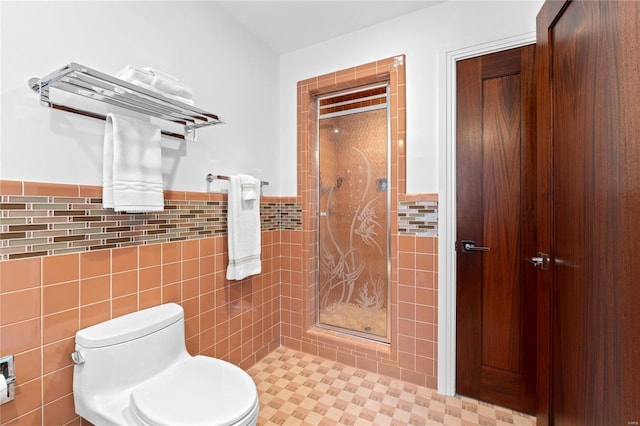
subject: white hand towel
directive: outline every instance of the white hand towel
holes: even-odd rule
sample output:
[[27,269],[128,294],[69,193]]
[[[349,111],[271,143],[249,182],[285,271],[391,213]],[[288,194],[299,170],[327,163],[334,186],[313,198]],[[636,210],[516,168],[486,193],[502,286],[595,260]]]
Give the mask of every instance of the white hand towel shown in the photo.
[[259,192],[260,185],[260,181],[249,175],[244,175],[240,174],[239,176],[241,181],[242,200],[246,201],[251,200],[257,200]]
[[[261,272],[261,262],[260,258],[261,248],[260,205],[260,200],[242,200],[242,185],[240,176],[230,176],[228,199],[228,241],[229,263],[226,276],[230,280],[240,280],[244,278]],[[255,184],[260,181],[253,178]]]
[[108,113],[105,128],[103,170],[103,207],[125,212],[136,213],[164,210],[163,187],[161,168],[160,130],[158,126],[129,117]]

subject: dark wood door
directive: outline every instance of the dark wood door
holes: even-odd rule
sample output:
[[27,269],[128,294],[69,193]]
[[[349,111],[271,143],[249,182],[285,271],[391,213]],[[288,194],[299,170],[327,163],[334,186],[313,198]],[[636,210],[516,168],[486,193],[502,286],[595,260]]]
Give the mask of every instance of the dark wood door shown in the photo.
[[[536,353],[535,349],[536,317],[535,268],[525,260],[536,253],[534,209],[535,201],[535,49],[533,45],[460,61],[457,65],[456,185],[457,189],[457,335],[456,388],[458,393],[532,414],[535,408]],[[489,247],[488,251],[466,251],[467,240],[480,247]]]
[[546,2],[537,19],[539,112],[539,175],[541,179],[539,240],[552,255],[551,274],[540,278],[541,305],[541,357],[547,357],[550,375],[541,375],[539,424],[580,425],[638,425],[640,418],[640,225],[640,2],[578,1],[569,3]]

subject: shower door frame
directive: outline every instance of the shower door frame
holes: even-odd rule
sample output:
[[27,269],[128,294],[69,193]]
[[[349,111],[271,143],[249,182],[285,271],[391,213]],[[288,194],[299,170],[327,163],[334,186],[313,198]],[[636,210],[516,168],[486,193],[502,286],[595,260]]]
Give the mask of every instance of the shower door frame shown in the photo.
[[[318,186],[316,204],[318,208],[317,214],[318,218],[316,230],[316,238],[318,242],[315,253],[317,261],[316,269],[317,273],[315,290],[316,292],[315,327],[387,344],[391,342],[391,290],[392,280],[391,237],[392,231],[391,224],[392,212],[391,205],[392,199],[391,195],[392,181],[391,165],[392,159],[391,152],[392,146],[390,101],[391,91],[389,80],[377,83],[365,84],[344,90],[326,93],[315,97],[316,115],[315,126],[317,145],[315,160],[316,181]],[[386,322],[385,337],[374,334],[320,322],[321,302],[320,292],[321,282],[320,272],[321,268],[320,245],[320,200],[321,196],[320,169],[320,124],[322,119],[328,119],[337,116],[367,112],[384,108],[386,113],[386,174],[387,184],[385,202],[386,200],[386,225],[385,229],[386,267],[386,301],[385,306]],[[385,87],[385,101],[384,106],[363,107],[341,113],[331,113],[329,117],[321,117],[320,110],[320,100],[381,87]]]
[[[398,226],[398,203],[414,199],[406,195],[406,149],[408,144],[406,130],[406,58],[404,54],[397,55],[312,77],[296,82],[297,146],[297,196],[292,202],[300,203],[302,211],[302,228],[300,232],[282,232],[281,237],[283,243],[281,301],[281,342],[285,347],[335,360],[351,366],[405,380],[423,386],[436,387],[435,371],[438,367],[434,355],[437,350],[428,340],[425,345],[432,348],[418,359],[415,349],[420,342],[415,320],[415,297],[408,299],[400,293],[399,245],[401,238]],[[379,82],[389,82],[391,91],[390,102],[391,128],[391,263],[391,318],[390,343],[384,343],[335,332],[316,327],[316,290],[318,273],[316,260],[318,208],[316,192],[318,185],[315,168],[317,151],[315,97],[329,93]],[[284,256],[288,253],[297,257],[290,261]],[[285,266],[300,265],[289,271]],[[409,235],[401,240],[412,240]],[[432,323],[430,328],[435,330],[436,324]]]

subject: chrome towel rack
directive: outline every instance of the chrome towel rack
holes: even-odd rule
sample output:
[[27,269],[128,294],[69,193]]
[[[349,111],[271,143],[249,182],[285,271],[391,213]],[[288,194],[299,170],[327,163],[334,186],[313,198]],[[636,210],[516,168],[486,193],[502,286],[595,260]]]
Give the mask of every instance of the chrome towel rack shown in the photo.
[[[223,175],[214,175],[210,173],[206,176],[206,181],[210,183],[217,179],[220,180],[226,180],[228,181],[230,179],[229,176]],[[269,185],[269,182],[260,180],[260,183],[261,187]]]
[[181,134],[167,130],[161,130],[164,135],[185,140],[195,141],[195,130],[202,127],[225,123],[219,116],[201,109],[167,97],[159,93],[133,84],[85,66],[73,62],[41,78],[34,77],[28,80],[29,87],[40,95],[40,104],[44,106],[81,115],[99,119],[106,120],[106,116],[93,112],[75,108],[52,102],[50,98],[50,89],[52,88],[100,101],[112,105],[182,125],[184,132]]

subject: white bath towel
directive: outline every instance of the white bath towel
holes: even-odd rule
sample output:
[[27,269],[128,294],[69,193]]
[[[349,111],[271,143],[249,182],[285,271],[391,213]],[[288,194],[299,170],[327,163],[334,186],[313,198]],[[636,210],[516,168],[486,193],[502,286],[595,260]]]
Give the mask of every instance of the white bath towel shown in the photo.
[[151,124],[129,117],[108,113],[105,128],[103,170],[103,207],[112,208],[116,211],[135,213],[157,211],[164,211],[163,185],[161,167],[160,128]]
[[[240,280],[244,278],[261,272],[261,262],[260,258],[261,250],[260,205],[259,198],[251,200],[242,200],[242,180],[240,176],[230,176],[230,180],[228,196],[228,241],[229,263],[226,276],[230,280]],[[244,179],[252,179],[254,185],[259,185],[259,180],[246,175]]]

